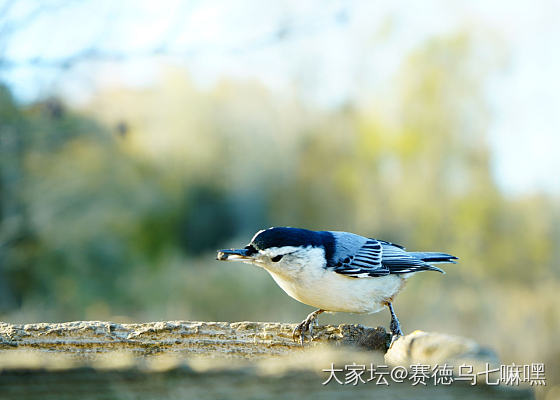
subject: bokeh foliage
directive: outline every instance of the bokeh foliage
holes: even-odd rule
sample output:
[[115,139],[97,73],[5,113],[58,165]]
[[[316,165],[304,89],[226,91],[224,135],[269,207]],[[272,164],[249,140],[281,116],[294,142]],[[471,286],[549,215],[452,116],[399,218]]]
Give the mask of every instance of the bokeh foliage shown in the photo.
[[[486,79],[500,61],[482,56],[466,34],[431,40],[413,53],[396,73],[390,94],[367,102],[325,109],[314,107],[293,96],[272,93],[256,82],[224,81],[210,90],[196,89],[183,69],[167,68],[160,82],[149,89],[103,89],[87,106],[77,109],[54,98],[28,105],[17,104],[6,87],[0,88],[0,214],[0,316],[16,320],[128,318],[269,319],[298,320],[308,308],[288,299],[263,272],[240,265],[213,262],[215,248],[243,245],[255,230],[274,225],[345,230],[406,244],[409,249],[448,251],[462,259],[446,276],[419,275],[397,301],[405,327],[446,330],[469,335],[519,357],[537,356],[560,358],[560,345],[549,345],[560,330],[558,247],[560,240],[558,199],[540,193],[514,197],[502,194],[491,173],[492,155],[486,141],[491,115],[484,95]],[[386,322],[384,317],[337,317],[331,321],[346,321]],[[530,344],[525,350],[516,346],[524,336]]]

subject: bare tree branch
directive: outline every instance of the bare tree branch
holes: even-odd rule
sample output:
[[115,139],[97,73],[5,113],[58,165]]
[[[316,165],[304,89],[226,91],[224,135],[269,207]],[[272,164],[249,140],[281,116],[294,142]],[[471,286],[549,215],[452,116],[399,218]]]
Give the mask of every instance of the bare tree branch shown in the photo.
[[[184,13],[178,11],[176,20],[169,27],[158,44],[150,48],[133,51],[128,50],[124,51],[105,50],[94,44],[78,52],[62,58],[47,58],[39,56],[23,60],[10,60],[2,57],[0,52],[0,71],[26,67],[34,67],[67,70],[72,68],[79,63],[97,61],[117,62],[137,58],[143,58],[161,55],[183,59],[216,49],[201,46],[197,48],[190,47],[186,49],[174,49],[173,42],[184,27]],[[255,51],[296,37],[314,34],[323,29],[325,25],[333,23],[340,24],[346,23],[348,18],[346,7],[341,7],[335,12],[322,17],[316,18],[312,21],[298,21],[294,22],[292,18],[285,18],[277,27],[272,29],[267,33],[240,45],[219,48],[220,52],[228,54],[240,54]],[[11,33],[26,26],[43,13],[54,11],[69,3],[64,2],[44,6],[43,4],[16,22],[12,22],[0,29],[0,38],[6,38],[7,34],[2,35],[2,31]],[[98,40],[94,42],[102,44],[103,40]],[[106,32],[110,29],[103,29],[102,32]]]

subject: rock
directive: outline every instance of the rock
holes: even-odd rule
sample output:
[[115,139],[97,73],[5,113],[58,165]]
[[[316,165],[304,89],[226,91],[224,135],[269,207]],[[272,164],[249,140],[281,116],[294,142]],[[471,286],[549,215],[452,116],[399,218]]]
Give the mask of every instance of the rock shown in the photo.
[[[370,378],[371,366],[384,367],[387,371],[394,365],[449,363],[473,363],[498,362],[492,352],[484,349],[468,339],[438,333],[416,332],[396,340],[388,351],[389,336],[383,328],[369,328],[357,325],[321,326],[314,329],[315,339],[302,346],[292,340],[293,324],[254,322],[217,322],[173,321],[138,324],[123,324],[95,321],[16,325],[0,322],[0,398],[19,400],[52,399],[175,399],[191,398],[202,399],[271,399],[319,397],[323,399],[350,399],[367,396],[382,399],[408,398],[423,399],[530,399],[534,398],[532,390],[500,386],[470,385],[461,381],[445,386],[431,384],[414,386],[409,379],[400,384],[389,380],[388,385],[380,385]],[[363,373],[355,383],[348,380],[347,367],[363,367]],[[329,368],[337,368],[340,382],[332,381],[327,385],[321,384],[329,378]]]
[[409,365],[421,363],[433,365],[440,365],[445,364],[456,366],[463,364],[474,366],[474,371],[479,371],[486,367],[486,363],[495,368],[499,363],[497,355],[489,349],[482,347],[472,340],[466,338],[440,333],[431,333],[420,331],[414,331],[413,333],[397,339],[391,346],[385,355],[385,360],[388,364],[395,365]]
[[[47,323],[15,325],[0,322],[0,352],[17,348],[38,351],[71,353],[77,356],[89,356],[93,353],[111,352],[116,350],[130,352],[136,355],[149,355],[163,352],[187,355],[203,355],[209,357],[250,358],[267,357],[295,352],[303,350],[302,346],[292,340],[293,324],[258,322],[210,322],[178,321],[156,322],[140,324],[119,324],[110,322],[90,321],[78,321],[63,323]],[[327,343],[333,345],[357,345],[373,350],[385,351],[389,342],[389,337],[383,328],[367,328],[360,325],[340,325],[314,327],[314,340],[305,344],[307,348]]]

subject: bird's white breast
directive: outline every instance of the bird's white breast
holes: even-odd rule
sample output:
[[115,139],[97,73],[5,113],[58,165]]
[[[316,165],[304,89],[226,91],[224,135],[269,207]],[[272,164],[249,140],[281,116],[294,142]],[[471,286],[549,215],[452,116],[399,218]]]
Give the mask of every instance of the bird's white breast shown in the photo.
[[324,257],[323,250],[319,248],[311,248],[309,252],[316,252],[316,254],[310,254],[305,265],[293,265],[289,268],[269,268],[265,267],[279,286],[289,295],[300,302],[328,311],[363,313],[375,313],[384,308],[384,303],[392,298],[403,286],[405,278],[397,275],[389,275],[378,277],[352,278],[324,268]]

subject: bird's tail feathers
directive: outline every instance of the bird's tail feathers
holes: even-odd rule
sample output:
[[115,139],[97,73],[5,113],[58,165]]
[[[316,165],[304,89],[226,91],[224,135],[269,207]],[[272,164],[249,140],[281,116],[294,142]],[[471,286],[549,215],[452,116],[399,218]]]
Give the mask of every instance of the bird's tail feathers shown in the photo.
[[451,255],[446,253],[434,252],[409,252],[409,254],[425,262],[430,264],[447,263],[456,263],[457,257]]

